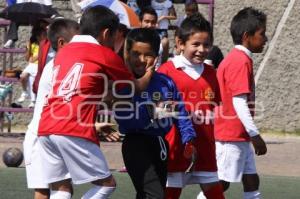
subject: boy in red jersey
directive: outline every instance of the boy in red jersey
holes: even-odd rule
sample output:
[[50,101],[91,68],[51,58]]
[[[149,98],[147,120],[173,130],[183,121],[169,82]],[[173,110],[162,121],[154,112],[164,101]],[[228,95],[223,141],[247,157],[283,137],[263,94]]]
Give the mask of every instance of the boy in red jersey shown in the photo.
[[185,172],[189,166],[191,161],[184,157],[184,147],[180,142],[180,138],[175,127],[167,134],[166,138],[170,146],[166,199],[173,199],[179,198],[183,187],[188,184],[199,184],[206,197],[210,199],[224,199],[223,190],[218,178],[215,151],[215,143],[213,125],[213,109],[219,102],[219,90],[215,70],[211,67],[203,63],[210,49],[212,41],[212,35],[210,23],[199,13],[186,18],[182,23],[179,29],[178,36],[179,47],[181,51],[181,55],[175,56],[173,60],[168,62],[160,67],[158,71],[170,76],[174,81],[179,91],[182,95],[186,110],[192,115],[193,124],[197,134],[194,144],[197,152],[196,159],[192,170],[188,173]]
[[266,145],[253,121],[254,109],[254,81],[252,53],[261,53],[267,40],[265,33],[266,29],[266,15],[262,12],[253,8],[249,7],[238,12],[233,18],[230,29],[234,44],[236,45],[221,63],[217,72],[217,76],[220,88],[222,103],[216,110],[215,127],[216,146],[219,177],[224,183],[224,190],[228,189],[230,182],[243,182],[244,190],[244,199],[260,199],[260,194],[258,190],[259,186],[259,179],[256,170],[254,155],[250,142],[252,142],[256,155],[264,155],[267,151]]
[[[145,75],[138,80],[134,79],[132,74],[124,64],[121,58],[112,50],[117,29],[119,25],[119,19],[112,11],[105,7],[101,6],[96,6],[86,10],[83,14],[80,24],[80,35],[75,35],[69,44],[62,48],[55,57],[53,73],[53,80],[52,87],[47,99],[42,113],[38,131],[39,139],[42,147],[43,163],[46,177],[51,188],[50,199],[67,199],[71,198],[71,192],[72,188],[71,181],[75,184],[80,184],[91,182],[94,186],[83,195],[82,199],[99,199],[108,198],[114,190],[116,185],[115,181],[109,170],[107,163],[99,147],[99,140],[94,126],[99,105],[106,106],[100,102],[102,98],[106,94],[108,85],[108,80],[121,80],[117,87],[119,89],[124,86],[124,82],[129,84],[133,83],[138,91],[146,88],[152,76],[154,70],[154,66],[148,66]],[[66,174],[70,174],[71,178]]]

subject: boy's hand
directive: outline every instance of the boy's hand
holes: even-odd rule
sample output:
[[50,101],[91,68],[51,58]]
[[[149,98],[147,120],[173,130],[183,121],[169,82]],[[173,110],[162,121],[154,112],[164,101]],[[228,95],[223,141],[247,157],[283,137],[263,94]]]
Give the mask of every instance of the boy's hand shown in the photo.
[[156,59],[153,61],[147,61],[146,70],[147,73],[149,71],[154,72],[155,70],[155,66],[158,60],[158,58],[154,58]]
[[115,142],[120,140],[120,133],[113,128],[114,126],[115,128],[116,124],[103,122],[96,122],[95,125],[96,130],[100,136],[106,140],[107,141],[111,142]]
[[184,154],[183,154],[186,159],[191,159],[193,155],[196,156],[196,149],[193,143],[191,142],[193,141],[190,141],[186,143],[184,149]]
[[184,157],[190,160],[190,164],[185,172],[185,173],[189,173],[193,171],[195,165],[197,152],[195,147],[192,142],[193,141],[190,141],[185,144],[184,153]]
[[255,135],[257,136],[251,137],[251,141],[253,145],[255,150],[255,154],[259,156],[262,155],[263,155],[267,153],[267,149],[266,145],[264,141],[261,137],[260,135]]

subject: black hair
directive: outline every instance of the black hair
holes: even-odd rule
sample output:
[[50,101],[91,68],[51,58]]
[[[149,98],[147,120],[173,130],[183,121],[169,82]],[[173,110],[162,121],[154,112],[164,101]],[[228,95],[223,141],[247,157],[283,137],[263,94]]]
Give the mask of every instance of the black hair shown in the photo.
[[96,38],[99,36],[100,31],[104,30],[105,29],[109,29],[110,33],[112,34],[116,32],[119,26],[119,19],[115,13],[114,15],[114,12],[107,8],[103,6],[99,5],[92,7],[85,10],[81,18],[80,23],[80,33],[83,35],[90,35]]
[[210,23],[205,19],[201,13],[196,13],[192,15],[183,20],[179,28],[178,35],[179,39],[184,43],[188,40],[190,36],[198,32],[208,32],[210,36],[212,43],[212,29]]
[[142,21],[145,14],[149,14],[155,16],[157,21],[158,17],[158,16],[155,10],[150,6],[146,6],[148,7],[144,7],[143,10],[142,8],[140,13],[139,16],[140,21]]
[[218,46],[212,46],[212,47],[209,52],[206,59],[211,60],[212,60],[212,62],[214,66],[215,69],[217,69],[219,65],[224,58],[224,56],[221,50]]
[[129,52],[135,42],[141,42],[150,44],[151,47],[156,56],[159,54],[160,43],[160,39],[159,35],[156,30],[152,29],[144,28],[136,28],[138,29],[134,29],[129,32],[126,38],[126,51]]
[[258,10],[251,7],[246,7],[238,12],[233,18],[231,24],[230,30],[231,34],[234,44],[242,44],[242,42],[243,34],[247,32],[250,35],[254,35],[255,33],[258,29],[266,26],[266,22],[267,18],[265,14],[261,11]]
[[38,41],[38,36],[40,36],[44,33],[45,35],[46,31],[44,28],[43,28],[36,26],[34,26],[31,31],[30,42],[31,43],[37,43]]
[[68,19],[58,19],[54,21],[49,27],[47,35],[52,47],[56,52],[57,50],[57,42],[59,37],[63,37],[66,41],[70,41],[72,37],[74,34],[75,33],[79,32],[79,24],[75,21]]

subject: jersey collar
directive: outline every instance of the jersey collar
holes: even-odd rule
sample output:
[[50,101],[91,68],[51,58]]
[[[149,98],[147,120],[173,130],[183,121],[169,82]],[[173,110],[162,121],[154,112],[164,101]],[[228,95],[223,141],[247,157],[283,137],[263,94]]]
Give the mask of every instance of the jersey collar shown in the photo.
[[236,48],[242,51],[252,59],[253,54],[252,53],[251,51],[242,45],[235,45],[235,49]]
[[100,45],[98,41],[93,37],[89,35],[75,35],[70,42],[83,42],[95,44]]

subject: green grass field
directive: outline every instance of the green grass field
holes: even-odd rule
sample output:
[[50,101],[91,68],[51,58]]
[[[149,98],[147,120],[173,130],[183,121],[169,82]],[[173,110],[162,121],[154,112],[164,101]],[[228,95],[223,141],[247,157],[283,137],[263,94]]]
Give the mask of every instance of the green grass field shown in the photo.
[[[300,199],[300,177],[295,177],[261,176],[261,191],[264,199]],[[25,168],[0,168],[0,199],[31,199],[34,193],[26,188]],[[113,173],[117,180],[118,185],[117,189],[111,198],[114,199],[135,199],[135,192],[129,177],[126,173],[121,173],[115,172]],[[240,184],[232,184],[229,190],[226,194],[226,198],[231,199],[242,199],[242,188]],[[192,185],[194,186],[189,186],[184,189],[181,199],[195,199],[200,187],[196,185]],[[80,199],[80,196],[88,189],[90,185],[83,185],[79,186],[75,186],[75,193],[73,198]]]

